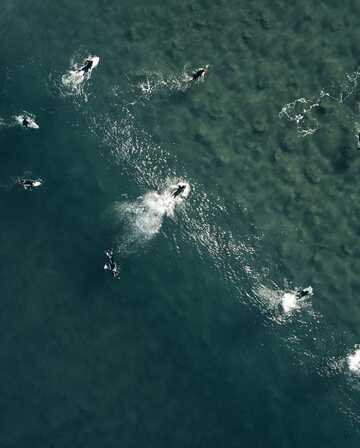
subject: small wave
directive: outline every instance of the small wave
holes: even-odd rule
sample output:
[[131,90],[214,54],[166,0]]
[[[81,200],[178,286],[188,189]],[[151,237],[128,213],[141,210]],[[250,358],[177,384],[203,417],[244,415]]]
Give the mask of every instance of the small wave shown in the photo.
[[330,101],[338,105],[342,105],[346,99],[353,95],[357,88],[360,74],[360,70],[358,69],[350,74],[346,73],[342,81],[333,87],[329,87],[326,92],[323,88],[318,95],[308,98],[302,97],[284,105],[279,114],[279,118],[285,118],[291,122],[295,123],[298,135],[302,137],[310,136],[320,130],[323,124],[316,115],[316,110],[323,105],[325,100]]
[[323,98],[328,96],[327,92],[321,91],[319,96],[316,98],[299,98],[294,101],[284,105],[279,114],[280,118],[286,117],[290,122],[294,122],[296,125],[297,131],[300,136],[305,137],[313,134],[320,129],[320,124],[318,120],[313,114],[313,110],[319,107]]

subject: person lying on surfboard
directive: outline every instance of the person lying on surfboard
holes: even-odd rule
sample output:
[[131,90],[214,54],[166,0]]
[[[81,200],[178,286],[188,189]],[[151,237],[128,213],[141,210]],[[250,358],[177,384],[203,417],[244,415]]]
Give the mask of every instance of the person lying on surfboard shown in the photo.
[[84,66],[77,70],[80,72],[83,71],[84,73],[88,73],[91,69],[93,65],[93,60],[91,59],[86,59],[85,62]]
[[313,292],[313,290],[311,286],[308,287],[301,290],[297,291],[296,295],[297,299],[300,299],[307,296],[311,296]]
[[32,189],[40,187],[43,183],[44,182],[40,179],[32,179],[22,178],[18,178],[16,181],[17,185],[18,185],[24,188],[24,190],[26,190],[31,191]]
[[209,65],[204,66],[206,67],[202,67],[195,71],[191,76],[190,82],[191,81],[195,81],[199,79],[203,79],[208,73],[208,71]]
[[186,184],[179,184],[175,191],[172,194],[173,197],[175,198],[181,194],[186,188]]

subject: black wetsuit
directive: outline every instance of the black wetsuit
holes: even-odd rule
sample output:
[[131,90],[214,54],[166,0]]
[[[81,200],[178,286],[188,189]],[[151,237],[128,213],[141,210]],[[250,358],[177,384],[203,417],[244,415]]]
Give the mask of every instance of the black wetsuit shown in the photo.
[[297,292],[297,294],[296,294],[298,299],[300,299],[310,294],[309,291],[305,290],[300,290],[302,291]]
[[27,128],[28,128],[28,127],[30,123],[28,119],[26,118],[28,117],[25,117],[22,122],[22,125]]
[[206,72],[206,69],[202,68],[193,73],[192,78],[193,82],[194,81],[198,79],[203,76]]
[[84,73],[86,73],[92,68],[93,62],[92,60],[87,60],[86,59],[85,64],[81,69],[80,67],[79,71],[84,71]]
[[178,196],[186,189],[186,185],[179,185],[176,190],[173,194],[173,196],[174,198]]

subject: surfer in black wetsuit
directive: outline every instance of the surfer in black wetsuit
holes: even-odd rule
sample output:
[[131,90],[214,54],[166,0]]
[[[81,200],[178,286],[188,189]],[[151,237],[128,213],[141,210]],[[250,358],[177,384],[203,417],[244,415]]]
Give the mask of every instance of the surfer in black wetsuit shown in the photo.
[[34,179],[18,178],[16,182],[18,184],[16,185],[22,186],[25,190],[29,190],[30,192],[33,188],[37,188],[41,186],[42,184],[42,180],[40,179]]
[[209,64],[204,67],[200,68],[194,72],[191,76],[190,82],[191,81],[195,81],[201,78],[202,80],[208,73]]
[[83,71],[84,73],[88,73],[92,67],[93,65],[93,60],[89,59],[88,58],[85,62],[85,65],[78,70],[79,72]]
[[305,288],[297,292],[296,295],[297,299],[300,299],[304,297],[309,296],[312,294],[312,288],[310,287],[306,288]]
[[22,125],[26,128],[28,128],[30,124],[30,122],[28,118],[29,117],[24,116],[22,121]]
[[119,277],[119,270],[117,265],[113,257],[113,250],[111,249],[110,251],[106,250],[105,253],[107,260],[104,266],[104,270],[110,271],[112,274],[114,279]]
[[172,194],[174,198],[175,198],[181,194],[186,188],[186,184],[179,184],[177,188]]

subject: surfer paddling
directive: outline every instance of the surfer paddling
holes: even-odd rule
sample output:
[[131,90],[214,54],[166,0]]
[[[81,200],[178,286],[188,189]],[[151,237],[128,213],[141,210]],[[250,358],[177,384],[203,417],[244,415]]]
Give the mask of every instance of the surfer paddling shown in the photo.
[[19,178],[16,180],[16,184],[24,188],[24,190],[32,191],[32,189],[39,188],[43,183],[44,182],[40,179],[31,179],[23,178]]
[[77,70],[80,72],[84,72],[85,74],[89,72],[92,68],[94,63],[92,59],[86,59],[84,65],[79,69]]
[[39,125],[36,123],[34,118],[36,118],[28,114],[24,113],[24,114],[16,116],[15,117],[16,122],[20,125],[27,129],[39,129]]
[[305,297],[310,296],[313,294],[313,290],[311,286],[308,287],[296,292],[296,297],[297,299],[301,299]]
[[200,79],[204,79],[205,77],[208,73],[209,65],[204,66],[206,67],[202,67],[197,70],[191,75],[190,79],[191,83],[192,81],[196,81]]
[[172,194],[173,197],[175,198],[183,193],[186,188],[187,185],[185,184],[179,184]]

